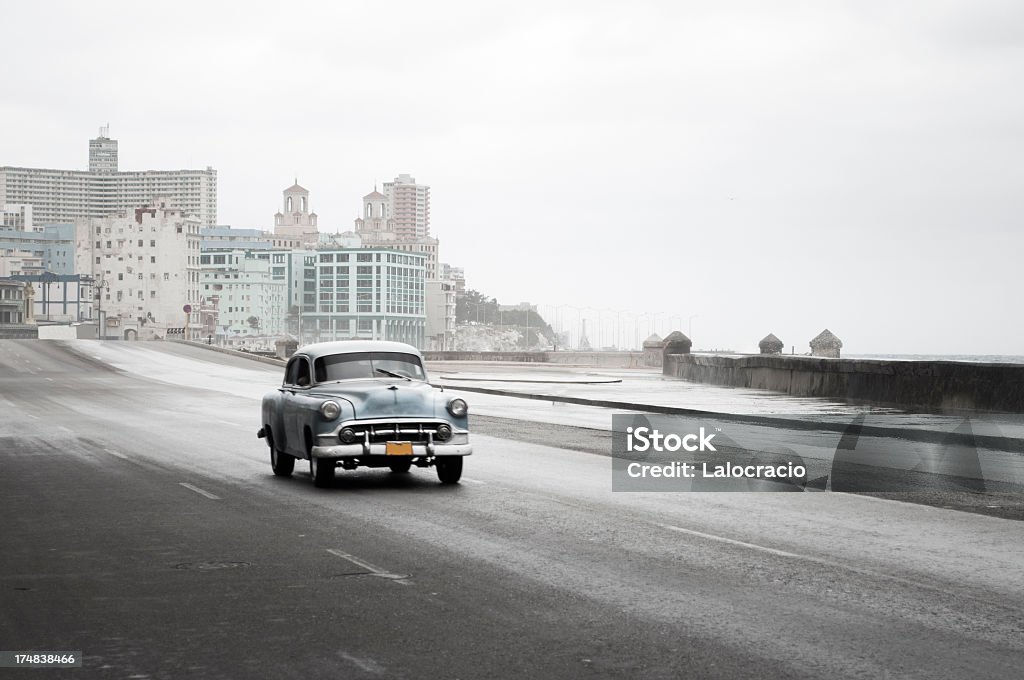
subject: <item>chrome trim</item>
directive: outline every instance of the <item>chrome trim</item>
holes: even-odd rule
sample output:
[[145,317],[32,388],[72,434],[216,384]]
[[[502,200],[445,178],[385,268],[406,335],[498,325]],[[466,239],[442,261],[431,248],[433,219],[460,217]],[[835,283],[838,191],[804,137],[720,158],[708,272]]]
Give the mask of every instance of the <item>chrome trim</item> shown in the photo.
[[[337,444],[330,446],[313,446],[311,452],[312,456],[318,458],[334,458],[357,457],[369,455],[378,456],[386,456],[386,444],[371,444],[368,451],[364,451],[364,444],[341,445]],[[467,456],[472,454],[472,446],[468,444],[441,445],[437,444],[430,445],[412,444],[413,457],[434,456]]]

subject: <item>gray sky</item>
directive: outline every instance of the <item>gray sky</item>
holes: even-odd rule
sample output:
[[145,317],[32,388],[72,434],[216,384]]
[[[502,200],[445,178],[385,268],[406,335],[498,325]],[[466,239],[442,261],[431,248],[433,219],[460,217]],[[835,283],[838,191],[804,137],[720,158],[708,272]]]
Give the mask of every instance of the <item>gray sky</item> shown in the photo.
[[[800,351],[825,326],[843,339],[846,353],[917,353],[1024,354],[1024,326],[1020,310],[1024,169],[1024,6],[1011,1],[769,2],[397,2],[383,3],[10,3],[4,9],[5,66],[0,97],[0,164],[85,169],[88,139],[107,121],[120,145],[121,169],[214,167],[219,171],[219,221],[237,227],[270,228],[283,190],[298,176],[325,231],[352,229],[365,192],[405,171],[432,188],[432,233],[441,239],[441,259],[465,268],[469,285],[503,301],[661,313],[658,332],[692,323],[695,346],[750,350],[770,331]],[[580,315],[565,306],[563,319]]]

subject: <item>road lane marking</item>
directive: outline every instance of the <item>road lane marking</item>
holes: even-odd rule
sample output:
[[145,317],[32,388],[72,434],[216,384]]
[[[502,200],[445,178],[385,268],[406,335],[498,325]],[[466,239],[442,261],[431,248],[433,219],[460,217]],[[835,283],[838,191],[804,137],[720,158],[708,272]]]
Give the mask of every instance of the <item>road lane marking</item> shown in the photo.
[[338,656],[356,666],[364,672],[376,675],[383,675],[387,670],[380,664],[368,657],[357,657],[349,654],[343,651],[339,651]]
[[403,585],[410,585],[410,582],[406,580],[407,576],[391,573],[377,567],[368,562],[343,551],[338,549],[325,549],[328,553],[346,560],[366,570],[370,575],[392,580]]
[[59,429],[65,432],[73,434],[72,430],[64,426],[58,426],[58,430]]
[[482,485],[486,485],[488,483],[483,481],[469,478],[465,477],[462,477],[462,481],[474,484]]
[[178,484],[194,492],[210,499],[216,500],[220,500],[220,497],[195,486],[187,483],[182,482]]
[[805,556],[759,545],[745,542],[725,537],[684,528],[668,524],[663,524],[657,523],[659,527],[676,532],[695,536],[707,539],[757,550],[781,556],[802,559],[813,559]]
[[110,449],[104,449],[104,451],[113,456],[119,458],[123,460],[128,460],[127,456],[121,453],[114,451]]

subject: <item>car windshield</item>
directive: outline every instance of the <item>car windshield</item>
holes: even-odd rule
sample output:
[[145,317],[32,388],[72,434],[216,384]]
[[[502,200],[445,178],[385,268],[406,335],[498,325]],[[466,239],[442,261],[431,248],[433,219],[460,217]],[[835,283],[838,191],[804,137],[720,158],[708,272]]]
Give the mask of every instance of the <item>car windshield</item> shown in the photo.
[[353,352],[327,356],[316,359],[314,363],[316,382],[320,383],[356,379],[395,376],[417,380],[425,380],[425,375],[420,358],[414,355],[398,352]]

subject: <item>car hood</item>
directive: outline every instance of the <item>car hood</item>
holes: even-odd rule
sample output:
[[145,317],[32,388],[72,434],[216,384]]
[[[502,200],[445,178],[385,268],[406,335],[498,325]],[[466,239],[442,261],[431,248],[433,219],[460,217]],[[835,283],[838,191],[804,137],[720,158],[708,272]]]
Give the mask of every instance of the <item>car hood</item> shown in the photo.
[[344,399],[352,405],[356,418],[362,419],[395,416],[414,418],[433,418],[437,415],[435,410],[436,390],[430,385],[424,382],[393,379],[369,379],[342,382],[318,386],[315,390],[316,394]]

